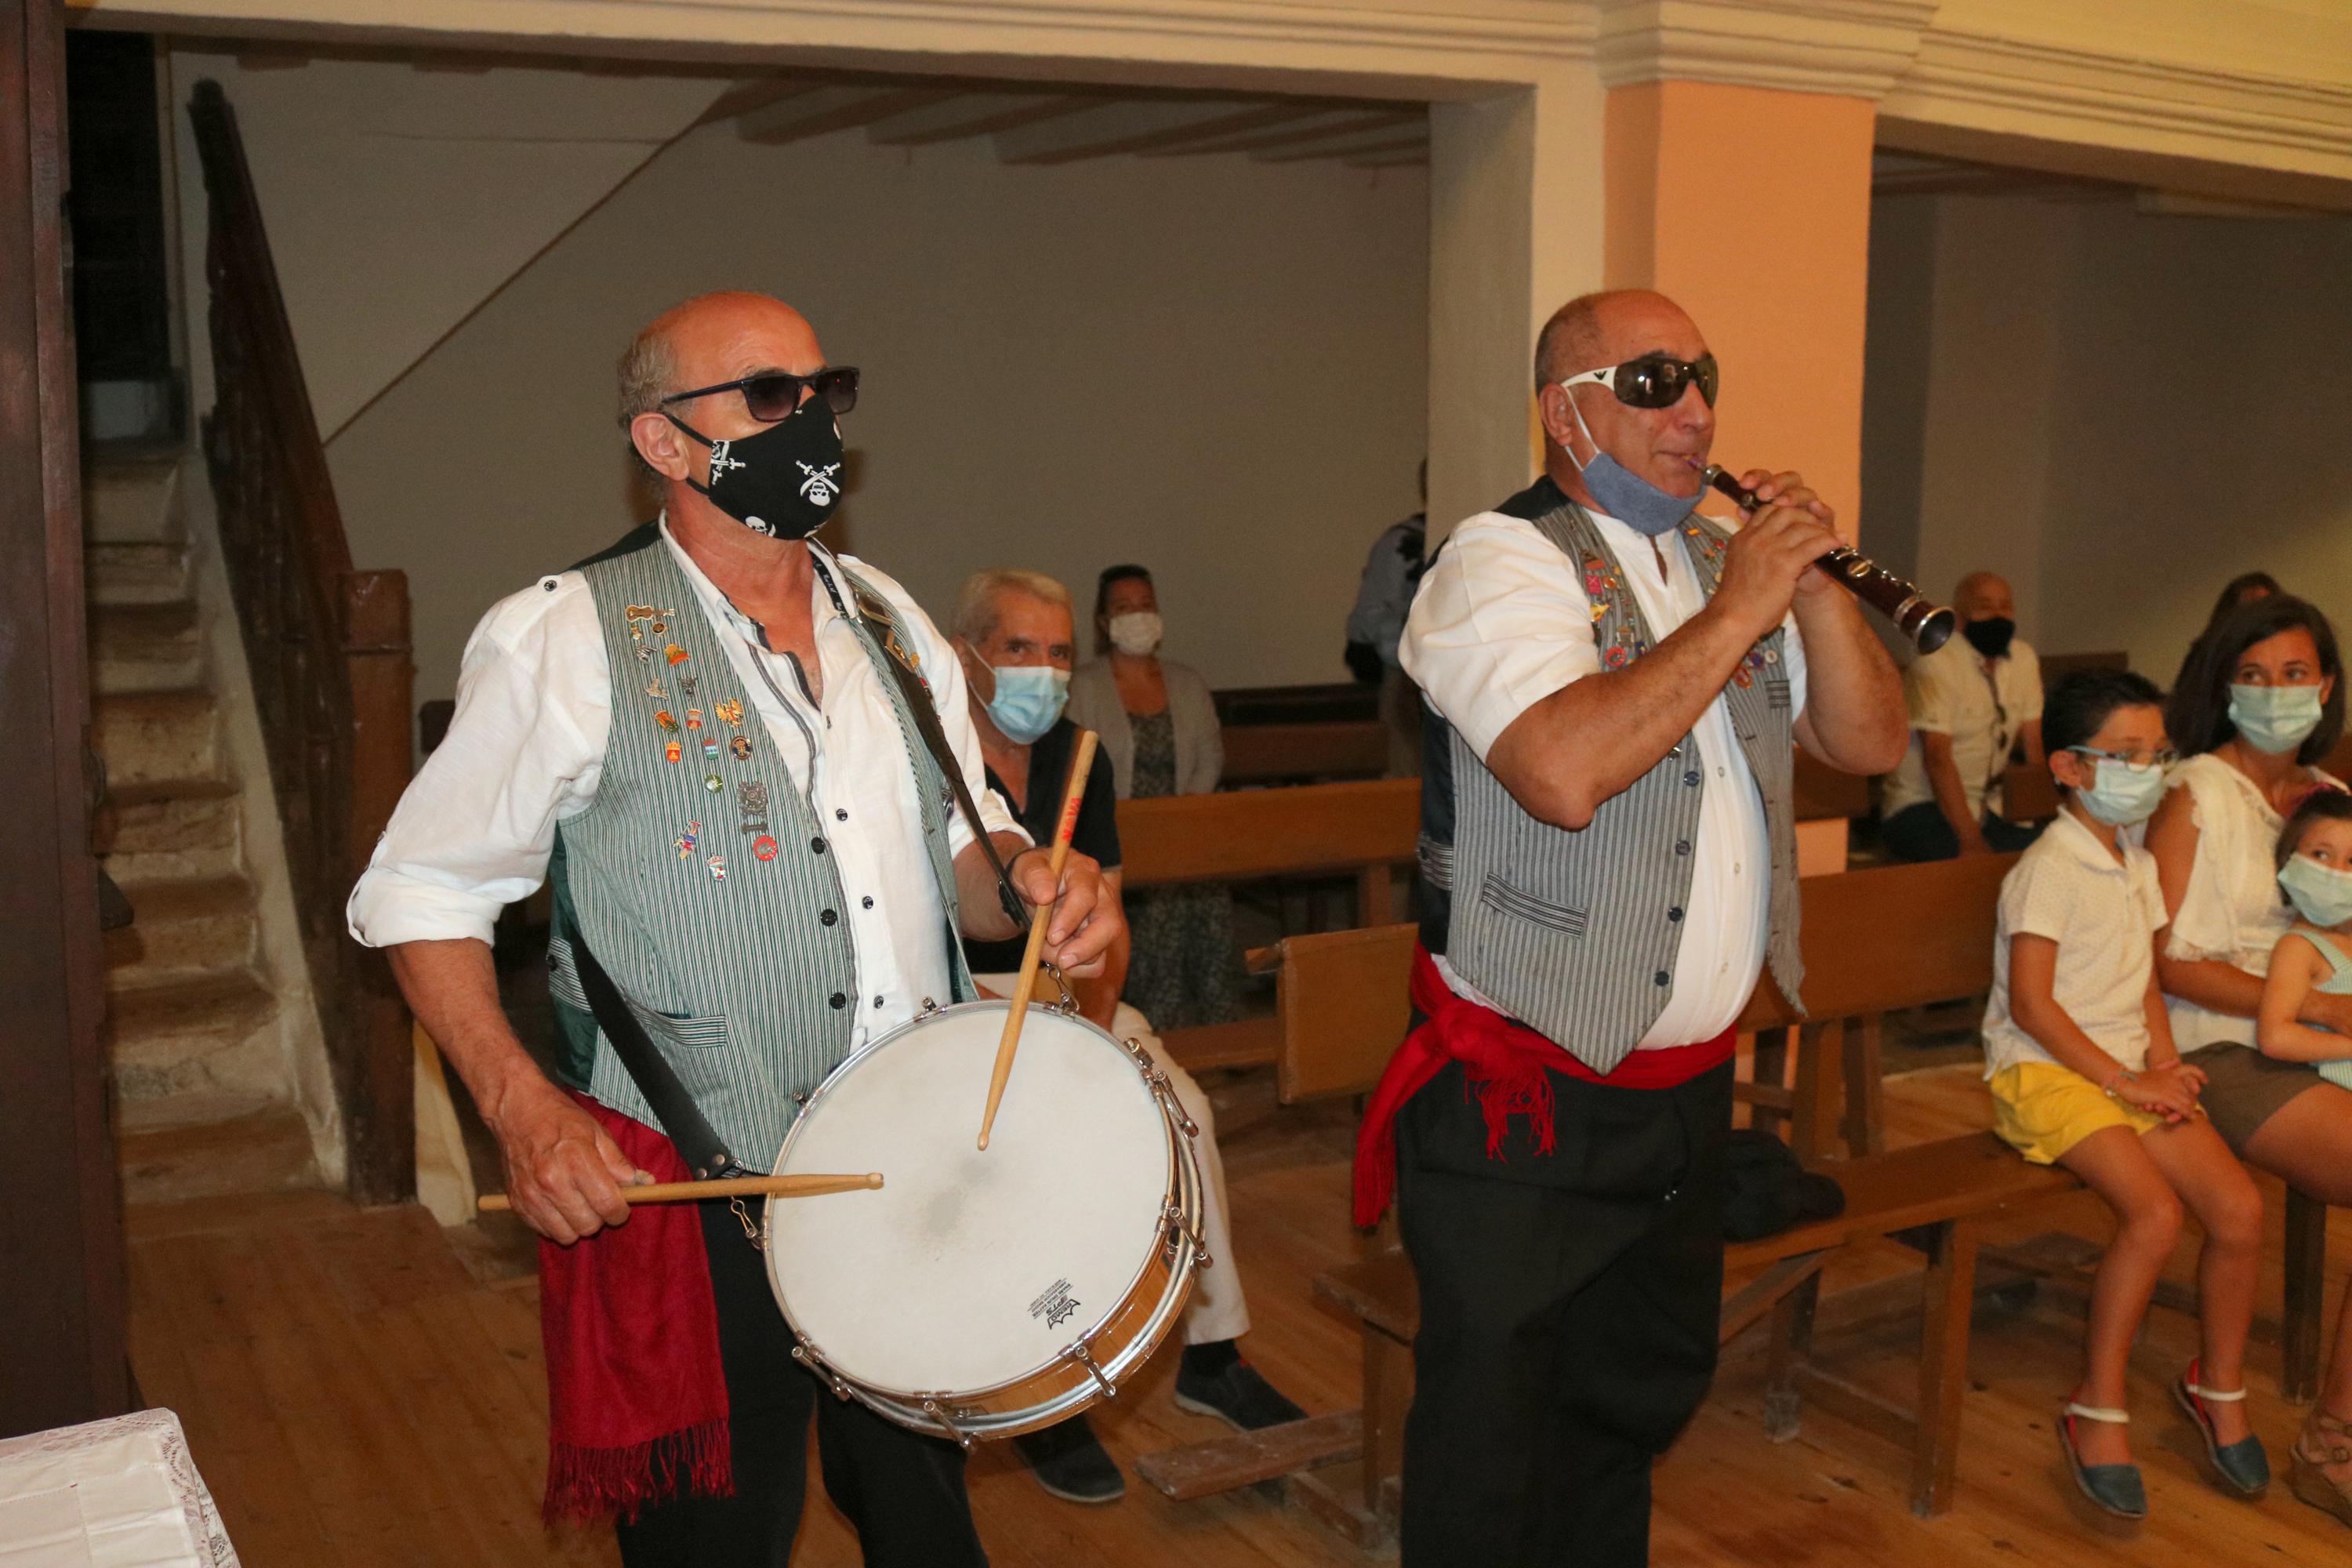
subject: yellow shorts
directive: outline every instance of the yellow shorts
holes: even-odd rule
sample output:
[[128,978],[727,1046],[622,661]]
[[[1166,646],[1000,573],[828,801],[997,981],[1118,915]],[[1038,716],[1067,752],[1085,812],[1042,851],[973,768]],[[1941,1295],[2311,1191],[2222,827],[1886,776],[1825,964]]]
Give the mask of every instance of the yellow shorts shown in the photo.
[[2162,1117],[2125,1105],[2072,1069],[2053,1063],[2022,1062],[1997,1072],[1988,1083],[1994,1103],[1996,1133],[2033,1163],[2052,1164],[2083,1139],[2107,1127],[2123,1126],[2141,1134],[2164,1124]]

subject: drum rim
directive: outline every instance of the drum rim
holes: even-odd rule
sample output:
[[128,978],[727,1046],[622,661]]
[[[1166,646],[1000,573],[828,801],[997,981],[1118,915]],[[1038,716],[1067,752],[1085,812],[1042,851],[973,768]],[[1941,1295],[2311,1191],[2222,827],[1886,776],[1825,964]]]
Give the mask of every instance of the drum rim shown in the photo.
[[[1066,1348],[1037,1364],[997,1383],[967,1389],[898,1389],[853,1374],[833,1363],[814,1342],[788,1306],[771,1242],[763,1268],[772,1297],[800,1348],[828,1375],[890,1400],[918,1404],[926,1399],[982,1397],[1018,1386],[1067,1357]],[[973,1010],[1010,1012],[1009,998],[978,997],[918,1014],[844,1058],[826,1077],[800,1109],[777,1153],[771,1172],[781,1174],[793,1140],[828,1091],[847,1077],[851,1068],[900,1037],[953,1013]],[[1144,1093],[1160,1117],[1166,1161],[1159,1234],[1164,1237],[1167,1208],[1180,1194],[1184,1135],[1167,1100],[1145,1079]],[[1151,1266],[1155,1250],[1149,1247],[1112,1303],[1071,1343],[1087,1345],[1133,1296]],[[1142,1076],[1149,1065],[1116,1036],[1074,1011],[1032,1000],[1031,1008],[1084,1026],[1100,1037]],[[762,1236],[772,1236],[771,1222],[779,1198],[772,1194],[763,1201]]]

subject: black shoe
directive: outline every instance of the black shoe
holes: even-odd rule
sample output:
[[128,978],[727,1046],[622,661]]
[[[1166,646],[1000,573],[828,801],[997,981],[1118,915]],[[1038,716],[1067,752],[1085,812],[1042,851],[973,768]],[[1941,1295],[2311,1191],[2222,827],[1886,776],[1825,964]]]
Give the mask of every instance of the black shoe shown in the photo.
[[1192,1413],[1217,1416],[1241,1431],[1250,1431],[1305,1418],[1306,1412],[1274,1388],[1245,1361],[1234,1359],[1214,1374],[1203,1374],[1180,1365],[1173,1398],[1178,1408]]
[[1123,1473],[1094,1435],[1082,1414],[1039,1431],[1014,1437],[1012,1442],[1042,1488],[1053,1497],[1075,1503],[1103,1504],[1119,1500],[1127,1489]]

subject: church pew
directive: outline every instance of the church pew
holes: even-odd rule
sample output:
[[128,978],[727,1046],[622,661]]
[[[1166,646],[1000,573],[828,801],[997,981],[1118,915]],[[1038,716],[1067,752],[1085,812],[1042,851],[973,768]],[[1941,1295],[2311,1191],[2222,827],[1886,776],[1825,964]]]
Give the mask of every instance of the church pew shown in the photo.
[[[2025,1163],[1986,1133],[1826,1165],[1848,1193],[1843,1216],[1727,1249],[1728,1267],[1765,1268],[1759,1279],[1725,1300],[1721,1331],[1727,1340],[1770,1314],[1773,1338],[1769,1427],[1778,1437],[1794,1434],[1800,1396],[1809,1395],[1910,1450],[1914,1508],[1929,1514],[1948,1507],[1956,1457],[1979,1227],[1993,1215],[2076,1190],[2071,1174]],[[1172,1498],[1194,1497],[1286,1475],[1291,1497],[1361,1545],[1379,1546],[1393,1530],[1418,1308],[1409,1264],[1391,1247],[1318,1279],[1317,1292],[1360,1320],[1366,1394],[1358,1420],[1329,1415],[1289,1429],[1210,1441],[1142,1458],[1138,1473]],[[1260,962],[1277,973],[1282,1043],[1276,1086],[1285,1103],[1369,1091],[1407,1023],[1406,974],[1415,928],[1398,926],[1287,938]],[[1900,1232],[1928,1256],[1919,1394],[1913,1411],[1898,1409],[1816,1363],[1811,1348],[1820,1269],[1839,1246]],[[1867,976],[1888,973],[1887,995],[1907,995],[1934,984],[1927,966],[1858,960],[1868,945],[1845,949],[1851,977],[1824,975],[1823,997],[1834,1005],[1876,1005]],[[1787,1007],[1773,995],[1751,1012],[1759,1024],[1787,1019]],[[1823,915],[1824,929],[1837,930],[1843,909]]]

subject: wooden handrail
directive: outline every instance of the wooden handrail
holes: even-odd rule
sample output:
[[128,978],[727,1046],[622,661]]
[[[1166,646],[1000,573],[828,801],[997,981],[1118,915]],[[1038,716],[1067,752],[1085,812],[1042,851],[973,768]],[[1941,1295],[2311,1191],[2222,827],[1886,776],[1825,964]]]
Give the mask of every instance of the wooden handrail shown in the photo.
[[188,108],[207,193],[209,316],[217,402],[203,422],[203,444],[217,509],[223,552],[247,656],[311,984],[318,1001],[347,1141],[348,1186],[361,1202],[399,1201],[415,1190],[410,1021],[382,957],[349,940],[342,908],[410,773],[409,719],[413,670],[405,574],[354,570],[233,109],[215,81],[198,82]]

